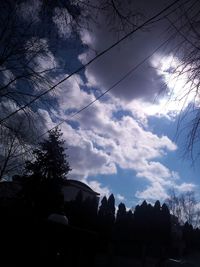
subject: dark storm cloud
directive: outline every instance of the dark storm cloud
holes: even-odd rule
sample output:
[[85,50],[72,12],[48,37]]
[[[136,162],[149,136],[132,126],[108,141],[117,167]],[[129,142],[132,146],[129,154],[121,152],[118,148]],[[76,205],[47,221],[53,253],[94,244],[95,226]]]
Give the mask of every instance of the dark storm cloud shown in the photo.
[[[109,88],[124,76],[128,72],[136,66],[146,57],[151,54],[153,49],[152,47],[156,47],[154,40],[150,41],[150,40],[146,35],[146,39],[141,43],[136,43],[141,41],[141,38],[129,42],[124,45],[119,49],[114,49],[107,55],[103,57],[96,62],[86,70],[86,77],[88,78],[90,86],[97,86],[103,91]],[[154,101],[156,96],[164,87],[164,83],[161,77],[158,76],[156,70],[151,65],[149,61],[146,62],[136,70],[127,78],[112,90],[111,93],[115,96],[125,100],[130,101],[136,98],[140,98],[146,101]]]
[[[174,46],[173,39],[168,43],[165,42],[174,34],[174,29],[172,28],[168,31],[170,25],[168,21],[163,19],[153,24],[149,25],[139,32],[133,34],[130,38],[111,50],[88,67],[85,73],[91,86],[98,86],[102,91],[106,90],[133,68],[150,55],[162,44],[164,45],[159,50],[160,54],[167,55]],[[111,93],[123,100],[128,101],[138,98],[151,102],[166,88],[162,77],[158,75],[157,71],[152,67],[150,58],[148,58],[146,62],[135,71],[123,82],[112,90]],[[115,42],[119,36],[110,30],[107,24],[105,17],[103,15],[99,17],[101,22],[97,26],[95,23],[91,26],[93,31],[82,30],[81,34],[82,42],[88,45],[90,49],[78,57],[84,63],[86,62],[95,55],[94,50],[97,54]],[[144,16],[144,20],[154,15],[164,8],[170,2],[162,1],[133,1],[133,10],[138,10],[143,12]],[[172,19],[176,18],[177,13],[175,12],[170,15]],[[119,34],[122,36],[126,33],[123,32]]]

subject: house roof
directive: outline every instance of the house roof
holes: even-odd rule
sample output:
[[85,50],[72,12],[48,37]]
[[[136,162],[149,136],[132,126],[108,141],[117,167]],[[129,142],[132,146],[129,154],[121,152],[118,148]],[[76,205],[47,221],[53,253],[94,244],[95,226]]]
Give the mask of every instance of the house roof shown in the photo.
[[68,179],[68,181],[67,179],[64,183],[64,186],[73,186],[80,189],[84,191],[86,191],[97,196],[101,195],[100,194],[91,189],[89,186],[84,183],[77,180]]

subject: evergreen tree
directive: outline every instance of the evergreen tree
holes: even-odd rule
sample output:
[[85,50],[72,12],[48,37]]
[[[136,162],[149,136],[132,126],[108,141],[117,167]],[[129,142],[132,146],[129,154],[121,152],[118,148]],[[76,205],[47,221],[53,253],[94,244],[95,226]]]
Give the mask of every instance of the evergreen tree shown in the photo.
[[162,206],[162,211],[161,215],[162,219],[162,223],[161,221],[163,228],[162,226],[163,233],[162,231],[163,240],[164,244],[169,244],[170,242],[171,225],[171,216],[168,208],[166,204],[164,203]]
[[101,204],[99,208],[98,215],[101,219],[102,218],[106,216],[107,214],[107,209],[108,201],[106,197],[107,196],[104,196],[101,201]]
[[123,222],[126,218],[126,214],[127,214],[125,205],[124,203],[120,203],[118,206],[118,209],[116,218],[116,222],[119,223]]
[[115,199],[113,194],[111,194],[108,199],[108,210],[109,222],[111,225],[114,224],[115,218]]
[[26,169],[26,175],[27,181],[25,191],[26,197],[29,201],[34,207],[35,212],[40,216],[45,217],[52,213],[60,213],[64,211],[64,197],[61,190],[61,186],[63,181],[66,177],[69,171],[71,170],[69,164],[66,160],[66,156],[64,152],[64,142],[61,138],[62,134],[58,128],[57,128],[49,132],[49,137],[45,140],[39,144],[39,148],[35,149],[33,153],[35,157],[35,162],[27,162]]
[[170,218],[170,214],[168,206],[164,203],[162,206],[162,213],[166,215],[164,216],[167,216],[169,220]]
[[157,200],[154,205],[153,210],[153,226],[154,242],[156,243],[160,242],[162,239],[162,230],[163,226],[162,224],[162,220],[161,205],[159,200]]
[[115,220],[115,201],[114,196],[115,195],[111,194],[108,199],[104,196],[101,202],[101,206],[99,208],[98,216],[99,226],[100,230],[106,234],[110,234]]
[[154,205],[154,209],[155,211],[160,212],[161,208],[160,202],[161,201],[157,200]]
[[64,140],[61,139],[62,134],[60,130],[56,127],[55,129],[49,132],[49,136],[47,140],[45,140],[39,144],[39,148],[35,149],[33,153],[35,157],[35,161],[33,162],[27,162],[26,169],[29,175],[39,176],[41,180],[57,179],[61,180],[65,179],[67,174],[71,170],[69,164],[66,160],[66,156],[64,152]]

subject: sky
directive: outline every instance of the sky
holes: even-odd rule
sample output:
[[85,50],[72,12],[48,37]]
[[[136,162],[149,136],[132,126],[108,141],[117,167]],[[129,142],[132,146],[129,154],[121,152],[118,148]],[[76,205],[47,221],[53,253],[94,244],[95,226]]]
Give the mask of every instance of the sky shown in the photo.
[[[171,25],[169,20],[175,21],[178,27],[182,16],[178,11],[168,15],[168,19],[163,19],[146,26],[132,35],[100,57],[82,71],[75,74],[55,88],[45,99],[48,104],[48,108],[44,105],[38,105],[30,108],[34,115],[38,135],[64,121],[60,127],[63,133],[69,162],[72,170],[67,177],[77,179],[86,183],[102,196],[114,193],[117,204],[123,201],[129,209],[145,199],[152,203],[158,199],[162,202],[168,198],[170,190],[174,190],[181,194],[187,191],[199,192],[199,172],[198,159],[193,163],[190,157],[185,157],[187,132],[181,130],[193,119],[194,114],[184,115],[195,95],[193,91],[185,98],[185,93],[191,86],[190,78],[188,72],[184,72],[178,77],[174,70],[179,71],[182,59],[177,50],[177,46],[182,40]],[[45,52],[34,59],[34,70],[44,70],[48,68],[55,68],[50,75],[52,85],[62,79],[97,55],[122,37],[132,29],[134,23],[139,25],[173,1],[143,1],[125,1],[124,5],[119,7],[131,22],[126,24],[121,30],[116,29],[120,23],[119,18],[110,16],[108,12],[100,12],[96,15],[97,21],[89,21],[89,28],[84,25],[78,29],[71,26],[71,16],[66,8],[52,7],[52,19],[50,24],[46,25],[60,41],[59,46],[54,51],[51,38],[42,35],[37,37],[45,48]],[[40,17],[41,1],[25,1],[20,7],[25,21],[29,19],[31,13],[38,24],[42,22]],[[73,114],[81,109],[115,84],[130,70],[130,75],[92,105],[75,116]],[[39,93],[45,89],[45,83],[30,90]],[[195,12],[195,1],[190,1],[185,8],[191,8],[191,12]],[[7,81],[14,75],[11,70],[2,77]],[[9,112],[17,108],[16,103],[9,103]],[[0,105],[8,105],[8,99]]]

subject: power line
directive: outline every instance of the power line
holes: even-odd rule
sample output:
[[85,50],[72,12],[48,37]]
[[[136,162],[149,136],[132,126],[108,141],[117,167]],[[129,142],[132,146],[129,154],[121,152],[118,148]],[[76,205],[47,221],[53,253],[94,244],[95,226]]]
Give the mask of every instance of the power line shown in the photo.
[[123,76],[116,82],[110,87],[105,91],[102,93],[92,101],[82,108],[76,112],[71,116],[69,118],[62,121],[60,123],[53,127],[43,134],[42,135],[42,136],[46,134],[47,132],[52,130],[59,126],[63,123],[70,119],[71,119],[86,109],[92,105],[100,99],[106,94],[121,83],[122,82],[136,70],[141,66],[149,59],[159,50],[166,44],[170,41],[171,37],[169,38],[155,49],[153,52],[141,61],[135,66],[132,68]]
[[105,54],[113,48],[117,46],[118,44],[122,42],[133,34],[155,20],[157,18],[168,10],[182,0],[176,0],[160,11],[156,14],[154,15],[139,26],[131,31],[123,37],[101,52],[93,58],[86,63],[71,73],[47,90],[38,95],[29,102],[22,106],[18,109],[8,115],[2,119],[0,120],[0,124],[1,124],[11,117],[16,114],[20,111],[23,110],[29,106],[48,93],[53,90],[58,86],[71,77],[76,74],[83,70],[87,67],[92,63]]
[[[117,86],[122,82],[136,70],[141,66],[149,59],[159,50],[169,42],[174,36],[174,34],[171,36],[166,40],[160,44],[157,48],[153,50],[151,54],[146,57],[136,65],[133,67],[124,75],[116,82],[110,87],[93,100],[70,116],[68,118],[61,121],[53,127],[49,129],[43,133],[41,135],[37,136],[37,140],[44,136],[45,135],[50,131],[53,130],[74,117],[91,106],[100,99],[106,94]],[[29,149],[25,151],[24,152],[17,155],[14,157],[18,157],[22,155],[26,154],[32,150],[33,149]],[[22,166],[26,164],[23,163],[18,166]]]
[[[38,137],[38,138],[42,137],[50,131],[61,125],[68,120],[72,119],[74,117],[80,113],[88,108],[100,99],[110,91],[120,84],[122,82],[136,70],[141,66],[149,59],[159,50],[164,46],[173,38],[175,34],[172,34],[168,39],[163,42],[151,52],[151,54],[146,57],[136,65],[133,67],[124,75],[116,82],[105,91],[98,96],[92,101],[77,111],[72,115],[68,118],[63,120],[55,126],[51,128],[39,136]],[[185,24],[181,26],[181,28],[185,27]],[[175,47],[179,46],[179,44],[175,46]],[[192,4],[192,6],[190,8],[194,6]],[[197,0],[195,3],[198,2]],[[183,15],[179,16],[182,17],[182,16]],[[179,17],[178,21],[180,19]],[[166,16],[165,18],[167,19]],[[183,43],[182,41],[181,44]],[[177,20],[176,21],[177,23]]]
[[[101,98],[107,93],[118,85],[124,80],[133,72],[138,68],[146,61],[150,58],[162,47],[166,44],[172,39],[173,39],[175,34],[173,34],[166,40],[155,49],[152,51],[153,52],[141,61],[135,66],[128,71],[121,79],[116,82],[104,92],[92,101],[82,108],[76,112],[68,118],[64,120],[63,120],[50,129],[46,131],[42,134],[37,137],[37,140],[42,137],[50,131],[61,125],[68,120],[72,119],[74,117],[92,105]],[[24,152],[14,156],[16,158],[27,153],[31,151],[33,149],[29,149],[25,151]],[[179,20],[182,16],[182,14],[177,20],[175,21]],[[181,26],[181,28],[185,27],[185,24]],[[179,46],[179,43],[178,45],[175,46]],[[22,163],[20,166],[23,165]],[[189,10],[191,8],[190,6]]]
[[[53,127],[47,131],[37,137],[37,139],[41,138],[42,137],[47,133],[52,130],[61,125],[68,120],[74,117],[92,105],[101,98],[107,93],[122,82],[124,80],[133,72],[142,65],[146,61],[154,55],[160,48],[166,44],[173,38],[175,34],[173,34],[165,41],[152,51],[152,53],[145,58],[135,66],[128,71],[121,79],[116,82],[104,92],[93,100],[85,106],[76,112],[71,116],[68,118],[64,120],[63,120]],[[28,150],[24,151],[24,152],[14,156],[16,158],[25,154],[31,151],[32,149],[29,148]],[[17,165],[17,167],[19,166],[20,167],[25,165],[25,163],[21,163],[20,165]],[[182,28],[186,25],[182,25],[181,28]],[[176,46],[178,46],[177,44]]]

